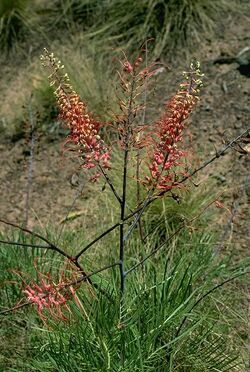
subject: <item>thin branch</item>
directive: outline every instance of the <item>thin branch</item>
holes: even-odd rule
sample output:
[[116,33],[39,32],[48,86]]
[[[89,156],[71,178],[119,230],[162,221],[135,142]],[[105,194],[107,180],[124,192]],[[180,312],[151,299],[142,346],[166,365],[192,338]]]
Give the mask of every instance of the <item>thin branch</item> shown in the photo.
[[2,223],[16,228],[37,238],[43,241],[49,245],[47,248],[47,249],[51,249],[57,252],[70,260],[72,259],[72,257],[58,247],[52,243],[46,238],[37,233],[32,231],[28,229],[18,225],[12,222],[1,219],[0,218],[0,223]]
[[[192,177],[197,173],[205,168],[217,159],[218,159],[225,154],[227,150],[237,143],[239,141],[245,136],[247,135],[250,130],[250,128],[248,128],[241,134],[232,140],[221,149],[222,150],[217,151],[215,155],[207,161],[204,162],[201,166],[197,168],[187,176],[186,176],[178,182],[180,183],[184,183],[187,180]],[[162,196],[165,192],[163,191],[163,192],[157,195]]]
[[124,223],[126,202],[127,190],[127,175],[128,167],[129,147],[130,135],[131,127],[133,119],[131,118],[132,114],[133,102],[133,97],[135,85],[135,78],[133,75],[133,79],[131,85],[131,90],[129,99],[128,112],[127,120],[124,124],[125,134],[124,140],[125,140],[124,156],[123,165],[123,172],[122,195],[122,201],[120,211],[120,218],[122,223],[120,225],[120,238],[119,255],[120,265],[119,263],[120,273],[120,288],[121,294],[120,309],[122,309],[124,300],[125,284],[125,276],[124,259],[125,251],[124,228]]
[[119,226],[120,226],[121,222],[118,222],[106,230],[101,234],[89,243],[80,251],[79,252],[74,258],[77,261],[83,253],[87,251],[88,249],[105,236],[111,232],[116,228]]
[[113,184],[108,175],[103,168],[99,162],[98,165],[98,166],[102,174],[106,180],[106,181],[108,184],[114,195],[120,204],[122,204],[122,200],[115,189],[115,188]]
[[[124,241],[126,241],[129,237],[138,223],[140,224],[140,219],[143,213],[146,208],[151,202],[151,198],[157,186],[158,182],[164,171],[164,168],[169,156],[168,152],[165,156],[161,170],[161,171],[157,177],[156,181],[153,186],[149,191],[147,195],[142,204],[142,207],[138,214],[137,214],[135,219],[129,228],[128,232],[127,233],[124,238]],[[170,191],[172,190],[167,190]]]
[[53,249],[50,246],[40,245],[25,243],[18,242],[12,241],[10,241],[0,240],[0,243],[8,245],[12,245],[25,247],[28,248],[28,247],[33,248],[49,249]]
[[8,309],[4,310],[0,312],[0,315],[4,315],[7,314],[11,312],[19,309],[29,305],[31,304],[28,300],[27,302],[20,304]]
[[77,280],[67,284],[66,286],[75,285],[81,283],[83,281],[85,281],[94,275],[95,275],[108,269],[113,267],[121,265],[120,264],[120,262],[114,262],[116,263],[109,264],[101,268],[94,271],[87,275],[86,274],[82,275],[82,277]]

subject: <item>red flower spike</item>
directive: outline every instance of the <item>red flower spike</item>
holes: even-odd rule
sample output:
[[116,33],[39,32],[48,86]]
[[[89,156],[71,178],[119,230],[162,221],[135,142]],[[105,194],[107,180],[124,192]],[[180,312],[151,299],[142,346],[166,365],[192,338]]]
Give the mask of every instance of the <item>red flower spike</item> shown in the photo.
[[[68,269],[63,268],[60,273],[60,279],[58,283],[54,283],[50,275],[43,274],[39,272],[35,262],[35,266],[38,276],[38,282],[34,282],[29,285],[25,283],[25,288],[24,286],[23,292],[26,296],[29,303],[34,305],[36,307],[38,314],[44,322],[48,318],[48,312],[52,318],[59,320],[68,320],[67,314],[71,314],[70,309],[67,304],[71,299],[75,301],[76,295],[76,290],[80,284],[76,285],[71,283],[77,282],[78,276],[79,273],[68,265],[67,264]],[[80,301],[78,298],[78,302]]]
[[91,169],[99,165],[106,169],[110,168],[109,163],[110,154],[108,149],[104,142],[100,137],[99,133],[101,128],[104,124],[94,118],[87,110],[86,104],[81,100],[79,96],[72,88],[67,74],[63,74],[64,65],[63,67],[60,61],[54,57],[53,53],[50,54],[45,48],[44,55],[41,57],[43,65],[51,70],[51,74],[49,77],[52,85],[56,85],[55,95],[56,95],[59,108],[59,116],[67,125],[70,131],[66,144],[72,143],[73,147],[67,149],[78,152],[82,161],[82,167],[86,169]]
[[96,167],[99,163],[103,168],[107,169],[110,167],[108,161],[110,157],[109,151],[99,135],[99,131],[102,124],[96,120],[87,112],[85,103],[83,103],[78,95],[73,93],[69,95],[60,87],[57,91],[57,97],[60,110],[60,117],[68,126],[70,130],[69,141],[76,145],[80,154],[82,161],[82,168],[89,169]]
[[151,156],[151,162],[149,165],[150,176],[147,177],[144,183],[152,185],[158,189],[167,191],[179,186],[176,180],[176,167],[181,165],[180,160],[186,156],[186,152],[178,149],[178,145],[183,139],[183,132],[186,127],[186,121],[198,100],[199,87],[201,84],[200,76],[202,76],[199,69],[199,63],[190,65],[191,68],[189,72],[185,72],[186,82],[180,85],[180,88],[176,95],[165,105],[165,111],[159,120],[154,124],[152,136],[153,140],[153,153]]

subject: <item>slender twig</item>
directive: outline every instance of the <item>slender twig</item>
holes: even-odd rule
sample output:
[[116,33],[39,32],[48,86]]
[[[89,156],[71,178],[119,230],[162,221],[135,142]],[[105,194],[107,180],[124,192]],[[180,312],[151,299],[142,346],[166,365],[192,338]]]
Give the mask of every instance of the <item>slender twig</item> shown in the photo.
[[[105,236],[111,232],[119,226],[120,226],[121,222],[118,222],[106,230],[89,243],[81,250],[78,253],[74,258],[76,260],[78,260],[83,253],[84,253]],[[133,216],[135,214],[134,212]]]
[[124,142],[125,146],[124,150],[123,173],[122,201],[120,211],[120,219],[122,223],[120,225],[120,247],[119,251],[120,267],[120,279],[121,301],[121,309],[123,306],[124,295],[125,289],[125,278],[124,255],[125,242],[124,237],[124,223],[126,202],[127,182],[127,178],[129,147],[131,128],[133,120],[133,98],[135,86],[135,76],[133,75],[131,86],[131,90],[129,99],[127,119],[124,123],[125,134],[124,135]]
[[26,302],[25,302],[21,304],[15,306],[11,308],[4,310],[0,312],[0,315],[4,315],[19,309],[29,305],[32,304],[28,301]]
[[49,249],[53,249],[50,246],[46,245],[39,245],[28,243],[23,243],[19,242],[11,241],[0,240],[0,243],[8,245],[12,245],[24,247],[29,248],[27,247],[34,248]]
[[[115,189],[115,188],[110,178],[101,165],[98,163],[99,168],[103,175],[105,179],[113,193],[117,200],[120,204],[120,205],[122,204],[122,200],[121,197],[120,197]],[[126,202],[126,206],[130,212],[132,212],[131,207],[130,209],[128,205],[127,204]]]
[[147,195],[142,204],[142,207],[138,214],[137,214],[135,219],[129,228],[127,233],[124,238],[125,242],[127,240],[132,233],[138,222],[140,225],[140,219],[146,208],[150,203],[151,197],[152,197],[157,186],[158,182],[164,171],[164,168],[169,156],[168,152],[165,156],[165,158],[162,165],[161,171],[157,177],[157,178],[154,184],[150,190],[149,190]]
[[1,219],[0,218],[0,223],[1,223],[14,227],[39,239],[43,241],[48,244],[48,245],[47,249],[51,249],[55,251],[64,256],[70,260],[71,260],[72,257],[65,252],[57,246],[48,240],[48,239],[41,235],[33,231],[18,225],[12,222]]
[[[233,145],[234,145],[250,132],[250,128],[248,128],[242,133],[238,136],[232,140],[227,144],[220,150],[216,152],[216,153],[213,157],[206,161],[199,167],[197,168],[186,176],[181,179],[178,183],[183,183],[205,168],[216,160],[218,159],[225,154],[228,149],[233,147]],[[167,191],[164,191],[160,193],[159,192],[158,196],[162,196]]]
[[127,172],[128,151],[128,148],[126,148],[124,154],[124,160],[123,181],[123,187],[122,198],[121,211],[120,218],[121,216],[120,232],[120,248],[119,252],[120,266],[120,276],[121,284],[120,288],[121,292],[121,296],[123,297],[125,289],[125,283],[124,256],[124,242],[125,244],[124,237],[124,221],[125,213],[126,193]]
[[116,262],[111,264],[106,265],[103,267],[94,271],[89,274],[84,274],[77,280],[67,284],[67,286],[74,285],[81,283],[82,281],[86,281],[86,279],[88,279],[94,275],[95,275],[108,269],[113,267],[121,265],[120,264],[120,262]]
[[98,166],[102,174],[106,180],[106,181],[108,184],[114,195],[120,204],[122,204],[122,200],[115,189],[115,188],[111,180],[110,179],[110,178],[103,168],[99,162],[98,165]]

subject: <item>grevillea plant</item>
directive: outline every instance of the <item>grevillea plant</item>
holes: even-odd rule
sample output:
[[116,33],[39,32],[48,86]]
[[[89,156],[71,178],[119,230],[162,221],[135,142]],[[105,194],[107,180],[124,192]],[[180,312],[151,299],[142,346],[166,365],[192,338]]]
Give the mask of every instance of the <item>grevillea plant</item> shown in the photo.
[[87,106],[73,89],[70,83],[68,75],[64,73],[64,65],[45,49],[42,59],[43,66],[50,70],[50,84],[54,86],[61,118],[68,126],[70,133],[65,144],[65,150],[76,152],[79,156],[82,168],[88,170],[95,170],[90,179],[95,182],[101,175],[105,178],[114,194],[120,206],[120,246],[119,261],[121,284],[121,295],[123,299],[125,288],[126,271],[124,266],[126,241],[141,218],[141,213],[137,215],[136,222],[126,231],[124,224],[127,205],[127,191],[128,165],[131,158],[137,153],[137,157],[146,152],[141,158],[147,163],[148,172],[141,174],[140,169],[143,161],[137,162],[137,182],[142,184],[148,189],[148,193],[144,201],[138,201],[137,208],[145,205],[145,201],[150,202],[152,196],[157,197],[157,191],[161,190],[161,195],[180,186],[183,174],[181,170],[182,160],[188,155],[181,147],[183,133],[188,118],[198,100],[199,88],[201,84],[201,74],[198,61],[191,63],[189,72],[184,72],[184,80],[174,97],[165,104],[161,117],[154,122],[148,124],[140,123],[140,112],[147,110],[141,97],[150,78],[158,73],[160,67],[156,62],[147,67],[143,62],[145,51],[144,49],[133,61],[129,61],[125,55],[121,62],[122,70],[118,72],[122,94],[119,103],[121,113],[115,116],[113,128],[119,135],[119,140],[117,146],[123,154],[123,172],[122,177],[123,183],[121,193],[117,191],[107,172],[112,165],[111,149],[107,146],[101,136],[101,129],[108,124],[100,122],[88,111]]
[[[54,279],[53,274],[37,273],[37,281],[23,280],[22,293],[26,296],[13,308],[2,311],[3,313],[31,304],[36,307],[39,314],[44,321],[48,315],[58,319],[68,320],[70,314],[69,301],[73,299],[79,308],[83,309],[76,291],[84,282],[93,295],[101,291],[110,300],[110,294],[92,279],[96,274],[111,268],[119,268],[120,321],[118,326],[123,327],[126,288],[126,284],[129,274],[164,247],[173,237],[186,227],[186,223],[181,224],[176,231],[148,253],[143,251],[132,267],[126,266],[126,246],[131,235],[141,223],[143,214],[149,205],[166,194],[176,198],[175,193],[186,181],[220,157],[230,148],[234,146],[246,135],[246,131],[226,145],[212,157],[192,171],[187,165],[188,152],[185,150],[184,141],[188,119],[199,99],[199,90],[202,84],[202,75],[198,61],[192,62],[188,71],[184,72],[183,80],[174,96],[165,103],[159,118],[147,123],[145,117],[147,102],[145,94],[153,77],[162,71],[163,67],[157,63],[147,64],[147,50],[142,49],[133,61],[124,56],[120,62],[121,68],[118,74],[121,88],[118,101],[120,110],[109,123],[103,122],[88,110],[87,105],[73,89],[68,76],[64,71],[64,67],[59,60],[46,50],[41,58],[43,66],[49,70],[50,84],[54,87],[61,120],[67,125],[69,132],[64,144],[64,151],[78,157],[81,169],[86,173],[90,182],[97,182],[102,176],[108,185],[119,207],[120,219],[91,241],[72,256],[67,251],[40,234],[2,219],[0,222],[19,229],[44,243],[39,245],[19,242],[1,241],[6,244],[46,250],[51,250],[62,257],[70,269],[65,276],[65,270],[61,270]],[[115,229],[119,230],[119,252],[116,261],[89,273],[85,271],[82,260],[84,253]],[[112,179],[111,173],[114,151],[122,153],[122,186],[119,190]],[[131,205],[131,200],[128,200],[128,171],[131,166],[135,168],[133,173],[137,189],[137,199],[135,205]],[[107,144],[103,135],[103,127],[117,137],[112,146]]]

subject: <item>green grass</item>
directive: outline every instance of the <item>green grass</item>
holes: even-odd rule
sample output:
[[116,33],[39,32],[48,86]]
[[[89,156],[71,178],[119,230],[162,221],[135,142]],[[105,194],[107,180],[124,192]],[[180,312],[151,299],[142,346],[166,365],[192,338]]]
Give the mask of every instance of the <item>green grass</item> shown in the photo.
[[210,38],[218,27],[219,17],[228,15],[231,11],[235,11],[239,4],[233,1],[223,1],[191,0],[179,1],[171,0],[167,1],[155,0],[135,2],[128,0],[124,3],[122,0],[102,1],[86,1],[72,0],[67,2],[63,9],[59,7],[58,11],[66,15],[65,19],[69,19],[83,27],[89,36],[94,37],[95,41],[103,45],[115,45],[127,51],[130,46],[133,51],[137,48],[147,39],[153,38],[154,42],[152,43],[155,57],[159,57],[162,53],[173,54],[180,48],[184,47],[186,51],[192,50],[195,45],[202,42],[203,38]]
[[[199,223],[194,224],[192,230],[184,230],[167,244],[154,256],[142,266],[127,276],[125,301],[122,311],[122,325],[120,318],[119,293],[119,274],[116,268],[94,276],[93,280],[109,293],[109,299],[97,291],[95,295],[90,292],[87,285],[82,285],[78,292],[84,309],[79,309],[72,301],[71,305],[72,316],[68,323],[49,320],[47,328],[43,326],[32,306],[1,318],[1,335],[4,342],[0,360],[0,368],[12,371],[28,370],[33,371],[150,371],[244,371],[246,339],[245,328],[247,323],[243,297],[238,294],[246,283],[246,275],[238,276],[247,269],[247,262],[240,262],[235,266],[229,256],[220,256],[213,254],[218,237],[206,226],[211,219],[217,218],[213,208],[209,213],[204,215]],[[38,267],[45,272],[51,267],[55,275],[62,262],[57,255],[36,250],[0,245],[0,260],[1,307],[13,306],[20,297],[20,279],[10,269],[27,273],[27,279],[37,277],[33,263],[36,257]],[[198,203],[202,209],[202,197],[198,195],[196,205],[194,201],[195,197],[187,197],[180,207],[168,200],[160,202],[146,216],[144,226],[146,232],[151,230],[157,216],[164,220],[165,228],[160,230],[162,234],[151,234],[146,244],[142,243],[137,232],[126,248],[126,267],[131,267],[176,229],[180,221],[169,219],[172,214],[190,217],[197,213]],[[117,259],[118,251],[116,236],[105,239],[93,252],[82,258],[82,263],[88,272]],[[71,231],[67,228],[60,241],[60,245],[72,253],[78,251],[87,241],[86,232]],[[13,236],[9,233],[1,238],[27,242],[31,239],[18,233]],[[104,208],[111,209],[108,203],[102,209],[95,211],[97,219],[104,213]],[[58,232],[49,232],[49,238],[57,242]],[[125,342],[125,356],[123,367],[121,361],[122,346]],[[219,284],[235,276],[235,279],[217,288]],[[203,203],[208,202],[209,196],[203,193]]]
[[74,39],[79,33],[83,34],[84,44],[89,43],[89,36],[92,42],[97,43],[102,50],[109,50],[116,47],[126,50],[130,49],[135,50],[147,39],[153,38],[152,47],[154,51],[154,56],[158,57],[163,54],[174,54],[183,48],[187,51],[192,50],[205,39],[210,39],[217,31],[221,32],[220,18],[229,16],[233,12],[244,12],[241,2],[234,0],[226,1],[214,0],[187,0],[183,1],[167,0],[144,0],[135,2],[131,0],[86,0],[82,1],[78,0],[34,1],[32,15],[30,15],[31,6],[29,0],[2,0],[0,6],[0,19],[1,41],[0,48],[9,49],[17,39],[22,39],[28,32],[32,31],[32,41],[40,40],[43,45],[56,38],[68,38],[69,32]]
[[26,32],[30,30],[29,19],[31,12],[31,1],[27,0],[1,0],[0,5],[0,49],[9,50],[17,40],[21,40]]

